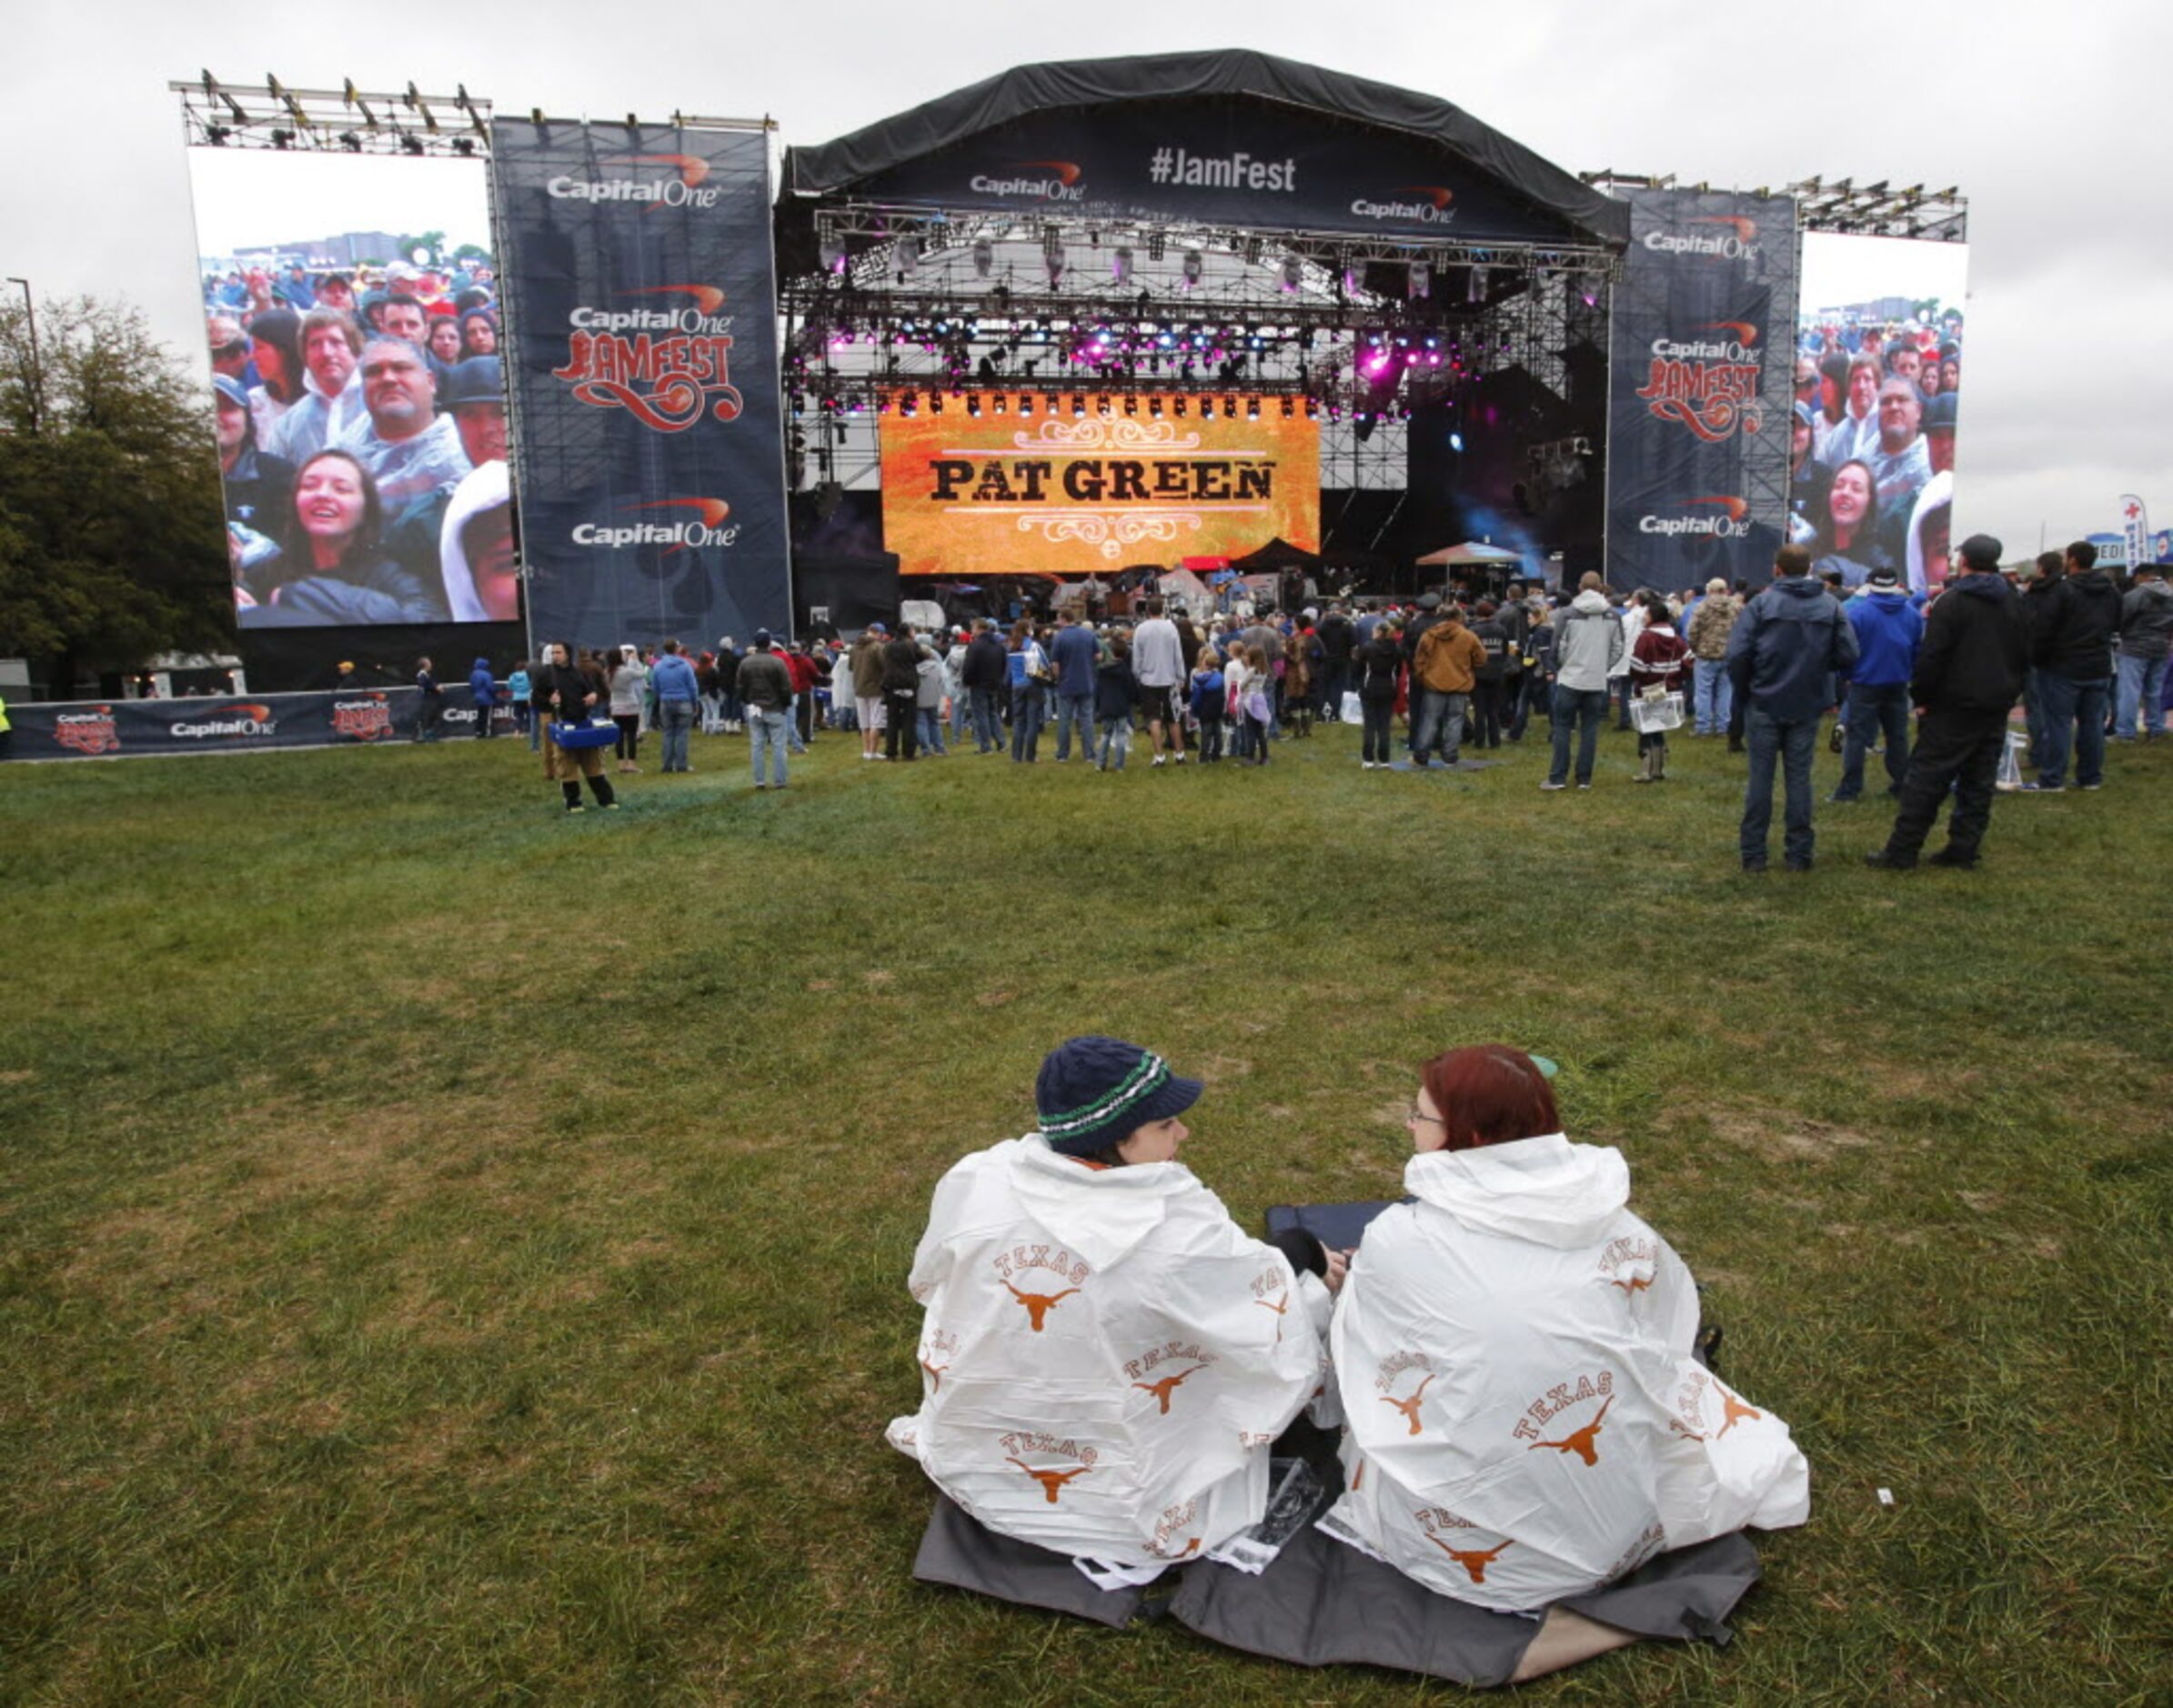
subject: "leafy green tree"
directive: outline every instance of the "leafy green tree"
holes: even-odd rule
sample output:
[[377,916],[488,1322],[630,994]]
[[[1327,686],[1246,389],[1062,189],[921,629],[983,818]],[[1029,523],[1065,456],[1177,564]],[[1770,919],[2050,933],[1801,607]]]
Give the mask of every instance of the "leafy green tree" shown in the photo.
[[25,306],[0,306],[0,654],[44,660],[43,678],[64,693],[81,670],[129,670],[164,651],[206,649],[231,644],[234,624],[210,405],[182,359],[153,338],[140,312],[126,301],[85,297],[41,303],[34,326]]

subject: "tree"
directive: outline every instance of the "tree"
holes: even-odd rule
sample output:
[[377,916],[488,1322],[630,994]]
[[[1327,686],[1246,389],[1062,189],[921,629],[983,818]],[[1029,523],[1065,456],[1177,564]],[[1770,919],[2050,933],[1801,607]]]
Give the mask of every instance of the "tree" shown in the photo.
[[81,668],[128,670],[164,650],[203,650],[231,643],[234,623],[210,407],[180,357],[153,338],[139,311],[126,302],[85,297],[40,304],[35,345],[25,307],[0,306],[0,654],[45,659],[45,679],[65,693]]

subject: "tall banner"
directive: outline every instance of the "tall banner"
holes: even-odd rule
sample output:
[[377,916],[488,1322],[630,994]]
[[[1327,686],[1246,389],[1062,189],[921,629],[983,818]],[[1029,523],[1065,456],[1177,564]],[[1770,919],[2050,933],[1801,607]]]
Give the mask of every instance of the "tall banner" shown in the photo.
[[1258,418],[1179,417],[1183,401],[1144,400],[1149,416],[1031,414],[1033,397],[989,397],[990,413],[889,414],[880,422],[884,547],[900,557],[902,575],[940,575],[962,579],[1024,572],[1078,578],[1140,563],[1174,564],[1181,557],[1242,557],[1279,538],[1309,552],[1319,548],[1319,424],[1282,415],[1276,399],[1256,400]]
[[677,637],[692,648],[791,625],[766,132],[760,130],[498,120],[492,127],[516,443],[531,629],[537,643],[652,643]]
[[1724,192],[1629,190],[1633,226],[1623,280],[1614,289],[1610,331],[1607,566],[1611,586],[1680,591],[1716,577],[1764,583],[1787,524],[1791,337],[1796,298],[1795,208],[1791,200]]
[[2121,496],[2119,502],[2127,566],[2131,569],[2138,565],[2155,561],[2147,510],[2138,496],[2128,494]]

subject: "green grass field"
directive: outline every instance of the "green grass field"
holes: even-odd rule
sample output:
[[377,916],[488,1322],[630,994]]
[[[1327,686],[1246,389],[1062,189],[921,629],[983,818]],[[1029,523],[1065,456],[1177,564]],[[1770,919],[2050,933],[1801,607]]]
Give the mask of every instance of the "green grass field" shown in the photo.
[[905,1272],[934,1181],[958,1154],[1029,1129],[1034,1067],[1059,1037],[1100,1029],[1140,1038],[1209,1081],[1187,1160],[1248,1222],[1274,1202],[1393,1194],[1415,1063],[1450,1043],[1505,1039],[1557,1059],[1568,1130],[1625,1150],[1640,1209],[1705,1281],[1736,1385],[1790,1421],[1815,1469],[1812,1523],[1766,1543],[1766,1575],[1725,1652],[1641,1646],[1525,1690],[1532,1702],[2138,1703],[2173,1700],[2173,1201],[2166,885],[2173,751],[2116,749],[2104,793],[1998,802],[1981,872],[1874,875],[1856,863],[1885,834],[1885,803],[1821,809],[1818,870],[1748,879],[1734,870],[1740,759],[1680,739],[1669,783],[1634,789],[1631,738],[1609,733],[1594,792],[1541,795],[1535,741],[1497,769],[1447,779],[1361,772],[1353,730],[1330,728],[1248,770],[1093,772],[970,758],[879,768],[825,737],[784,796],[753,795],[738,738],[697,739],[695,776],[630,779],[623,812],[565,819],[523,744],[9,768],[0,773],[0,880],[10,906],[0,1060],[0,1692],[5,1703],[1380,1703],[1452,1693],[1384,1673],[1305,1673],[1220,1652],[1174,1628],[1113,1633],[914,1585],[907,1573],[930,1495],[880,1430],[919,1394]]

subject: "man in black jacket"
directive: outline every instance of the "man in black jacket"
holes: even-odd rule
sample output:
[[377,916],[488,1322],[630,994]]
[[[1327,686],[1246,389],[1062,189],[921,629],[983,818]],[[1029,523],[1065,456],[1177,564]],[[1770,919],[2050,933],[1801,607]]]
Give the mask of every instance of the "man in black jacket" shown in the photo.
[[2085,790],[2102,787],[2112,643],[2120,620],[2120,594],[2105,573],[2096,568],[2096,547],[2078,541],[2066,548],[2066,574],[2038,611],[2030,638],[2044,728],[2038,779],[2027,788],[2041,793],[2063,790],[2071,746],[2076,762],[2076,783]]
[[1950,788],[1956,798],[1945,848],[1929,857],[1929,864],[1974,869],[1987,826],[2010,711],[2022,688],[2029,645],[2018,598],[1998,573],[2000,542],[1979,534],[1964,542],[1959,554],[1961,571],[1931,605],[1910,692],[1923,714],[1902,787],[1898,812],[1886,847],[1865,855],[1866,865],[1889,869],[1912,869]]
[[1323,721],[1340,721],[1343,695],[1350,688],[1352,658],[1357,644],[1357,633],[1341,601],[1333,603],[1315,628],[1321,650],[1320,713]]
[[1002,750],[999,712],[999,694],[1008,679],[1008,652],[991,620],[983,618],[976,620],[961,668],[961,684],[968,693],[977,748],[981,755]]
[[910,629],[902,628],[881,647],[882,687],[886,711],[885,759],[914,761],[918,754],[917,709],[921,647]]

